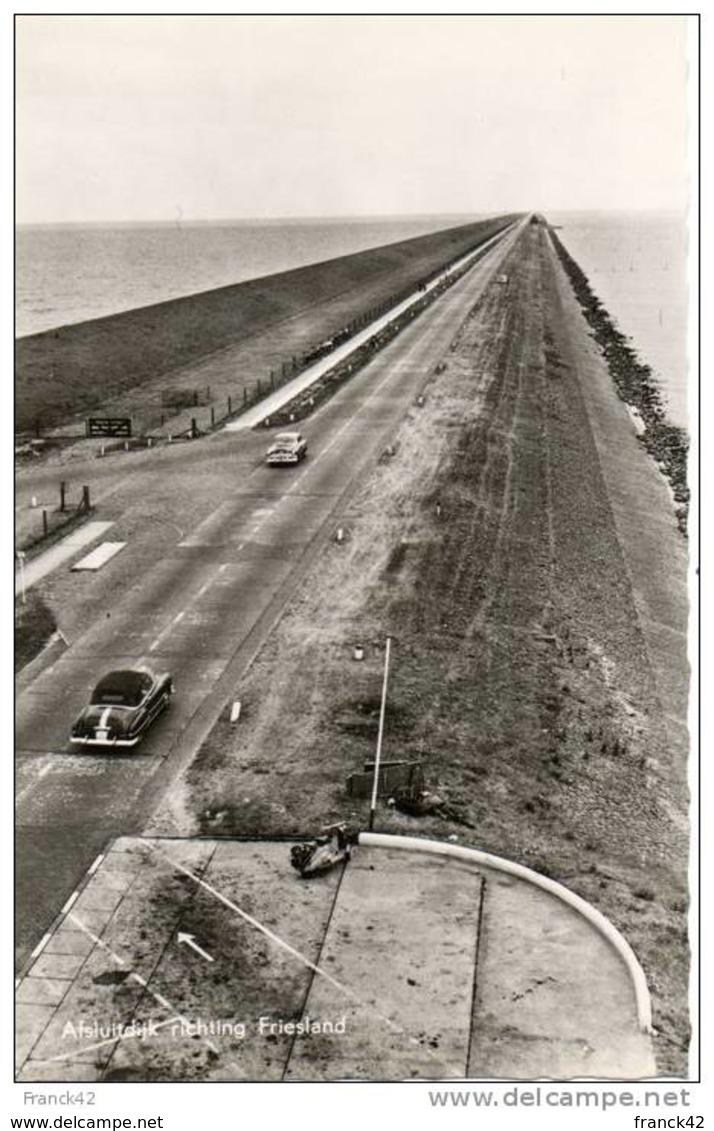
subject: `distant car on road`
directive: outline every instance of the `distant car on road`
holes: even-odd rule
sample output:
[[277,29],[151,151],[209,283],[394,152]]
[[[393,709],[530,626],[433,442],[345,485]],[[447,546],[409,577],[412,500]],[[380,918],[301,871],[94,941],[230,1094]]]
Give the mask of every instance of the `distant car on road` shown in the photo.
[[156,673],[147,666],[109,672],[99,681],[91,695],[89,704],[78,717],[71,729],[70,742],[75,744],[111,747],[134,747],[159,714],[168,707],[173,690],[173,682],[169,673]]
[[277,434],[274,439],[266,454],[266,464],[271,465],[296,464],[307,455],[307,443],[300,432],[292,431]]

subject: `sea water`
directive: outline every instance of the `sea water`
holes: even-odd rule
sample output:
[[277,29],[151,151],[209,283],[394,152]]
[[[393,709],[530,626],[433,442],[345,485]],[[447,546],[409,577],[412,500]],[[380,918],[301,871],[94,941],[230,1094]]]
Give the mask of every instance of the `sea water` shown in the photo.
[[688,400],[696,396],[696,375],[687,357],[687,235],[684,217],[669,213],[629,213],[563,213],[546,215],[549,222],[560,227],[557,235],[588,278],[591,287],[623,334],[627,336],[639,359],[650,366],[661,389],[669,419],[684,428],[688,428]]
[[18,227],[16,246],[16,335],[20,336],[253,279],[482,219],[477,215],[296,221],[241,221],[124,225],[30,225]]

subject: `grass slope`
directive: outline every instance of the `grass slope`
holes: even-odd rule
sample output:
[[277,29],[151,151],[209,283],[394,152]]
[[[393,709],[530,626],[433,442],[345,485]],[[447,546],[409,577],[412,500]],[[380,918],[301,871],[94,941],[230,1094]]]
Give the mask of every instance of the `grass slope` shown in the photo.
[[349,308],[354,316],[413,286],[511,222],[514,217],[507,216],[464,226],[230,286],[21,338],[16,342],[16,430],[29,431],[39,422],[44,429],[58,424],[80,411],[102,403],[106,398],[266,331],[343,293],[350,296]]

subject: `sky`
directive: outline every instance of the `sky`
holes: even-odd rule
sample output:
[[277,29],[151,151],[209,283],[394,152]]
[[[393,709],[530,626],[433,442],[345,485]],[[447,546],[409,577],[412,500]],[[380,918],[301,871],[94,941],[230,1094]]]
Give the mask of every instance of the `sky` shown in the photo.
[[233,218],[475,213],[609,209],[684,209],[687,198],[686,20],[680,16],[133,16],[32,16],[16,17],[16,205],[18,222],[182,221]]

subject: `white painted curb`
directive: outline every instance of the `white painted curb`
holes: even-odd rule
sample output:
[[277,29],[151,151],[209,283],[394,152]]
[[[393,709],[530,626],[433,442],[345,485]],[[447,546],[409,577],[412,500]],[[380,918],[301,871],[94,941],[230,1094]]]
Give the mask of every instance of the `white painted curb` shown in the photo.
[[365,832],[360,832],[357,843],[367,846],[423,852],[452,857],[507,873],[532,884],[551,894],[578,912],[601,933],[614,948],[626,966],[631,977],[635,994],[638,1022],[641,1032],[653,1034],[651,1002],[649,991],[644,973],[634,952],[621,934],[605,916],[585,900],[557,882],[514,862],[476,849],[445,842],[415,837]]

